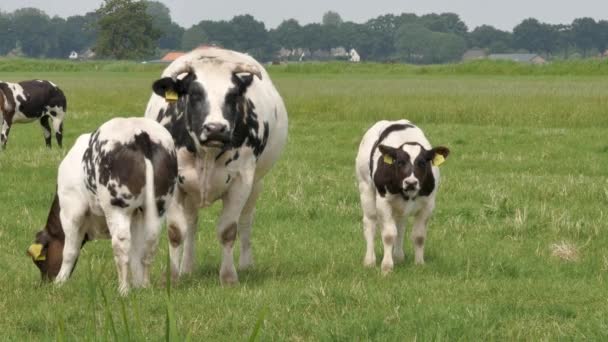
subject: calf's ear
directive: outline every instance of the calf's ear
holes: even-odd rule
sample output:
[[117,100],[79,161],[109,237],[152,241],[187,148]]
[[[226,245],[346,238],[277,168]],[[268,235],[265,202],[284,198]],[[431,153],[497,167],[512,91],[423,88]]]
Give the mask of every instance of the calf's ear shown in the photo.
[[442,164],[450,153],[450,151],[447,147],[441,146],[439,146],[432,149],[430,155],[432,162],[433,166],[438,166]]
[[383,145],[379,145],[378,148],[382,155],[385,163],[390,165],[393,164],[394,160],[397,159],[397,148],[394,148],[389,146]]

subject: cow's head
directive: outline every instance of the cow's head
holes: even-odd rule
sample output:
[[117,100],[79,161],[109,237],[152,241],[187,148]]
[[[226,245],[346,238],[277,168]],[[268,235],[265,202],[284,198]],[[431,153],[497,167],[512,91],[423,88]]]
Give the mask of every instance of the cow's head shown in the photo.
[[[224,148],[231,145],[237,120],[243,120],[249,103],[245,97],[245,93],[254,80],[254,76],[261,80],[262,76],[260,69],[253,65],[238,63],[211,61],[198,61],[193,67],[193,62],[187,60],[183,61],[177,60],[164,73],[164,77],[154,82],[153,89],[156,94],[163,97],[169,101],[177,101],[177,115],[183,113],[185,117],[187,130],[197,146]],[[182,78],[176,77],[185,74]]]
[[435,184],[432,168],[435,165],[439,165],[449,154],[449,149],[442,146],[437,147],[427,150],[418,143],[406,143],[400,147],[396,148],[384,145],[380,145],[378,148],[382,155],[378,163],[378,167],[376,173],[376,180],[384,184],[391,192],[395,193],[399,192],[411,199],[421,195],[428,195],[433,191]]
[[40,271],[42,280],[47,281],[53,280],[59,272],[61,267],[62,261],[64,242],[64,235],[59,216],[59,201],[56,194],[48,217],[46,226],[37,233],[33,244],[27,249],[27,253]]

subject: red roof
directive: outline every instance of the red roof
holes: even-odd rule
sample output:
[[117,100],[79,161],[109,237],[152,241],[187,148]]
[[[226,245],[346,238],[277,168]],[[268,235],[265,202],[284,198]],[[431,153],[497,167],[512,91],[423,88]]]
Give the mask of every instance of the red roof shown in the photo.
[[166,54],[161,60],[161,61],[170,62],[175,60],[179,57],[185,54],[185,52],[178,51],[174,51]]

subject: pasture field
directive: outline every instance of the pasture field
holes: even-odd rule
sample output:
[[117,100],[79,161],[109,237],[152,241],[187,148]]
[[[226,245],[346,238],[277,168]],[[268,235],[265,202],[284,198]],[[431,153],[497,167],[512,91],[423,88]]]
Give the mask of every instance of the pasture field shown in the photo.
[[[239,273],[240,285],[228,289],[218,285],[220,253],[215,227],[219,204],[201,213],[197,247],[197,271],[172,288],[170,299],[161,283],[168,251],[165,233],[152,271],[153,287],[134,291],[122,301],[116,293],[117,279],[109,240],[86,244],[72,278],[64,287],[38,286],[38,271],[24,252],[46,219],[54,191],[57,164],[78,135],[115,116],[142,116],[158,71],[144,70],[136,72],[0,72],[0,79],[14,81],[32,78],[50,79],[64,89],[68,99],[65,150],[46,150],[39,123],[14,126],[7,150],[0,155],[0,340],[160,340],[168,337],[207,341],[216,340],[239,341],[255,335],[262,340],[401,340],[604,340],[608,339],[608,78],[597,76],[567,76],[422,75],[391,73],[329,73],[272,71],[273,79],[286,102],[290,118],[289,142],[284,155],[265,180],[265,189],[258,203],[253,236],[255,268]],[[385,278],[379,270],[362,267],[364,250],[358,194],[354,173],[354,161],[361,135],[377,120],[408,118],[423,129],[433,144],[449,146],[452,153],[444,165],[436,212],[429,224],[425,266],[413,265],[411,243],[406,239],[406,261]],[[383,252],[378,238],[376,248],[379,260]]]

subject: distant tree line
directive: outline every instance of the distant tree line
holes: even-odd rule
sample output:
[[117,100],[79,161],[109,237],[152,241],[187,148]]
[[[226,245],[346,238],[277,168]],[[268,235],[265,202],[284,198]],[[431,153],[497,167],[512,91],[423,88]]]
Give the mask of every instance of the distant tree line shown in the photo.
[[10,13],[0,12],[0,55],[19,55],[31,57],[65,58],[73,51],[81,52],[90,49],[100,58],[132,59],[157,58],[168,50],[189,50],[204,44],[212,44],[246,52],[264,61],[276,59],[278,50],[325,51],[338,47],[357,50],[363,60],[386,61],[403,61],[413,63],[441,63],[459,60],[468,48],[481,48],[490,53],[527,52],[540,54],[548,58],[588,57],[608,49],[608,21],[589,18],[575,19],[572,23],[555,25],[543,23],[533,18],[525,19],[510,32],[487,25],[477,27],[471,31],[458,15],[453,13],[418,15],[409,13],[383,15],[361,23],[343,21],[338,13],[329,11],[324,15],[321,22],[302,25],[295,19],[285,20],[275,29],[267,29],[264,23],[249,15],[238,15],[227,21],[204,20],[186,29],[174,22],[167,7],[158,1],[105,0],[101,8],[93,12],[66,18],[50,17],[42,11],[34,8],[23,8]]

